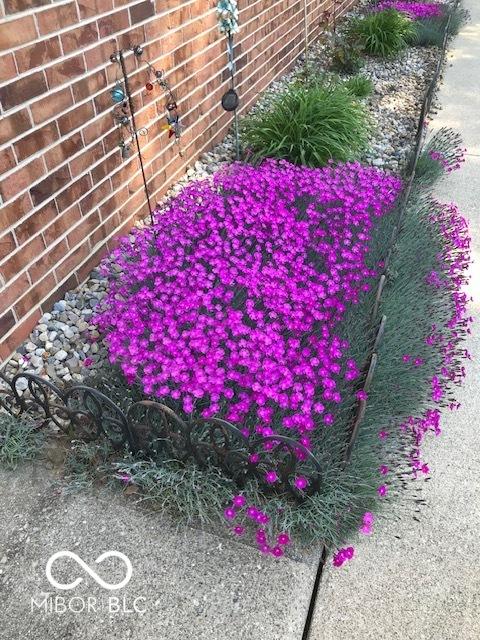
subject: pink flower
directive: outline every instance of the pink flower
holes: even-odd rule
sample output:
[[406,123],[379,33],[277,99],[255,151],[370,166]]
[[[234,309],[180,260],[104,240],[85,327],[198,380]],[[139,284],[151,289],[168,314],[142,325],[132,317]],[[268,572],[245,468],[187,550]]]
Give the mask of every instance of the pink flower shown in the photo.
[[357,390],[356,396],[357,400],[362,401],[367,400],[368,396],[368,394],[363,390],[359,390],[358,392]]
[[265,475],[265,479],[267,483],[272,484],[278,481],[278,476],[276,472],[274,471],[268,471]]
[[236,513],[234,509],[230,507],[229,507],[224,510],[224,517],[229,520],[231,520],[235,518],[236,517]]
[[294,481],[294,484],[296,488],[300,490],[304,490],[308,485],[308,479],[302,476],[297,476]]
[[384,475],[388,474],[389,470],[388,466],[384,465],[381,465],[379,469],[379,472],[383,475]]
[[283,545],[288,545],[290,542],[290,538],[288,534],[288,533],[285,532],[278,535],[277,540],[278,544]]
[[382,485],[378,487],[377,491],[380,497],[383,497],[387,495],[388,489],[386,485]]
[[244,534],[245,530],[246,529],[242,526],[235,526],[233,529],[234,533],[238,536],[242,536]]
[[238,495],[233,498],[233,503],[234,507],[241,508],[245,506],[246,502],[246,498],[242,495]]

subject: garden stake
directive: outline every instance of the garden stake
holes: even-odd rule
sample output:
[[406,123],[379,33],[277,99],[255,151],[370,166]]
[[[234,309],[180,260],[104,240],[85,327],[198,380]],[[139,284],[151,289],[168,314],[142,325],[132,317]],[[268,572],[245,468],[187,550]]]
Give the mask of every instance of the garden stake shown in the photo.
[[238,9],[236,0],[219,0],[217,7],[217,13],[219,20],[219,24],[220,32],[226,34],[227,44],[228,66],[230,77],[230,89],[226,92],[222,98],[222,107],[227,111],[233,111],[234,115],[234,131],[236,150],[236,160],[240,160],[241,154],[238,115],[237,109],[239,104],[239,99],[235,85],[235,73],[236,69],[235,60],[233,35],[239,31],[238,20]]
[[[136,143],[143,182],[151,224],[154,224],[153,210],[152,209],[143,161],[141,153],[141,148],[139,138],[139,133],[136,126],[135,115],[135,110],[129,86],[128,77],[125,64],[123,50],[114,53],[110,58],[112,62],[116,62],[120,64],[124,81],[125,91],[131,117],[133,133]],[[122,147],[122,158],[124,155],[124,150]]]

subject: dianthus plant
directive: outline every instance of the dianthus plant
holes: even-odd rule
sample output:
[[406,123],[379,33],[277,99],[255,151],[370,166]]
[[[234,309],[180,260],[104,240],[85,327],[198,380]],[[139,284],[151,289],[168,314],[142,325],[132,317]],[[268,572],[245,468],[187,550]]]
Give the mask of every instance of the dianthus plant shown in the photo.
[[444,13],[444,5],[430,2],[419,2],[390,0],[385,0],[377,6],[376,10],[381,11],[388,9],[394,9],[399,12],[407,14],[413,20],[436,18],[442,16]]
[[295,437],[309,448],[308,433],[334,424],[336,408],[342,399],[338,384],[342,379],[353,380],[360,374],[356,363],[345,356],[350,344],[337,331],[347,306],[354,304],[372,285],[376,272],[366,265],[370,237],[377,219],[390,211],[401,186],[399,179],[355,163],[318,169],[299,168],[284,161],[265,161],[259,168],[237,163],[210,179],[189,185],[158,214],[153,227],[134,231],[133,239],[122,240],[104,265],[110,283],[104,309],[97,320],[106,333],[111,362],[119,363],[127,380],[140,382],[146,394],[163,401],[187,415],[222,416],[240,427],[245,435],[282,433]]

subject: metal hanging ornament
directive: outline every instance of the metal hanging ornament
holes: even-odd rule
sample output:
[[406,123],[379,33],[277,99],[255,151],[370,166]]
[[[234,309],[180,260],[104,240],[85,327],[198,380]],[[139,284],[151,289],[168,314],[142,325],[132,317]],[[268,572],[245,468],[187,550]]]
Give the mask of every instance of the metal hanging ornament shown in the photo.
[[222,97],[221,104],[225,111],[234,113],[234,130],[236,146],[236,159],[240,161],[240,148],[239,127],[237,109],[239,105],[239,97],[235,87],[235,75],[236,71],[235,60],[233,35],[239,31],[239,14],[237,0],[219,0],[217,4],[217,12],[220,32],[226,35],[227,43],[228,68],[230,76],[230,87]]
[[239,32],[239,13],[237,0],[219,0],[217,4],[217,14],[219,22],[219,27],[222,34],[234,34]]
[[157,84],[166,94],[166,100],[165,104],[166,116],[166,124],[162,126],[162,129],[168,131],[168,135],[169,139],[175,137],[175,141],[179,148],[179,155],[183,157],[183,152],[180,146],[181,132],[181,127],[176,98],[170,86],[165,78],[164,72],[155,68],[149,61],[145,61],[151,78],[145,83],[145,88],[148,93],[152,92]]

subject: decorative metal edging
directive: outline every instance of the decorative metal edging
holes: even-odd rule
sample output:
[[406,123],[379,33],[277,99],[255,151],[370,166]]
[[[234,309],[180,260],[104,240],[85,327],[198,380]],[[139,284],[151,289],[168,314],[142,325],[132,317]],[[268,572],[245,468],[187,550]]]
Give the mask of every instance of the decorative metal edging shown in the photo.
[[[183,462],[193,460],[200,468],[209,464],[219,468],[242,488],[250,478],[254,478],[269,492],[288,492],[299,502],[320,489],[321,481],[321,465],[314,455],[305,447],[292,438],[280,435],[247,437],[237,427],[225,420],[218,418],[184,420],[165,404],[146,399],[132,404],[125,413],[104,393],[85,385],[75,385],[63,390],[50,381],[31,373],[19,373],[10,380],[0,372],[0,378],[5,384],[0,390],[0,406],[13,415],[19,416],[30,411],[43,419],[43,426],[51,422],[63,432],[87,441],[106,437],[115,449],[127,448],[132,454],[143,454],[146,458],[160,460],[173,459]],[[21,379],[26,379],[28,394],[20,395],[17,382]],[[304,488],[297,487],[295,481],[300,475],[307,482]],[[275,471],[275,479],[268,482],[266,473]]]

